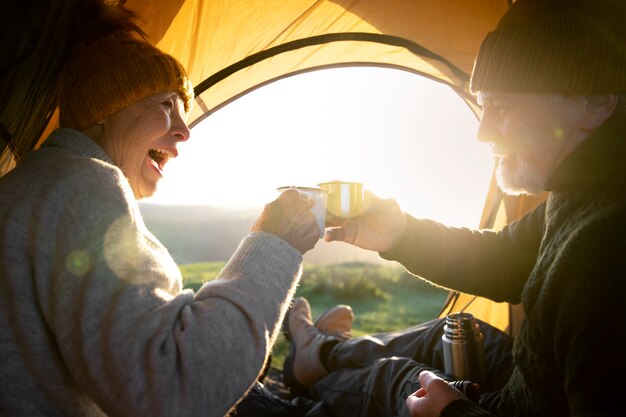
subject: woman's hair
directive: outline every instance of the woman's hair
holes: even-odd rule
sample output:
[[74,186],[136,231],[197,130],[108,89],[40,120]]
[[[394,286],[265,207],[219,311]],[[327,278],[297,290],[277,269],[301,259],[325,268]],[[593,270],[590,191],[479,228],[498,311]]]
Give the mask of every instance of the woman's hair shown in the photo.
[[74,44],[85,43],[89,43],[95,40],[116,32],[133,33],[145,39],[145,33],[138,25],[140,18],[136,13],[124,7],[119,1],[103,0],[82,0],[77,2],[73,23],[70,34],[70,42]]
[[143,33],[135,23],[137,18],[133,13],[118,5],[96,0],[88,0],[77,12],[77,19],[86,14],[85,20],[75,24],[72,33],[76,42],[62,72],[59,98],[60,118],[61,126],[80,130],[96,124],[122,109],[151,95],[166,91],[177,91],[183,99],[186,113],[190,111],[193,98],[193,90],[183,67],[180,62],[170,55],[163,52],[143,39]]

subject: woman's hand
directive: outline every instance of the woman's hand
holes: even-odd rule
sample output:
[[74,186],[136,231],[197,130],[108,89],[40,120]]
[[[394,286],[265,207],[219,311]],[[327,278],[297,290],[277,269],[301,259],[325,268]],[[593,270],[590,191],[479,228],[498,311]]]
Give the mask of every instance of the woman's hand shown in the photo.
[[406,225],[406,217],[395,200],[385,200],[371,196],[363,200],[361,214],[356,218],[331,225],[336,227],[327,228],[324,238],[327,241],[343,241],[365,249],[381,252],[385,252],[391,250],[403,235]]
[[285,240],[292,246],[302,254],[313,248],[319,239],[320,235],[320,230],[316,219],[310,210],[315,202],[309,197],[300,193],[294,188],[285,191],[279,195],[277,199],[266,205],[263,211],[251,229],[252,232],[261,231],[271,233]]
[[421,388],[406,398],[406,404],[412,417],[438,417],[443,409],[451,402],[457,399],[466,398],[461,392],[451,386],[445,381],[429,371],[424,371],[420,373],[419,378]]

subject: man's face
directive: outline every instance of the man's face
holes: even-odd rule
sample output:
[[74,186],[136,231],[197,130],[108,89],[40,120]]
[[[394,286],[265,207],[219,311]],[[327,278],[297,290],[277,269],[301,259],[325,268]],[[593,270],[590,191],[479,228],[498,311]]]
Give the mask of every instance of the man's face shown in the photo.
[[174,92],[163,92],[148,97],[123,109],[112,115],[103,122],[104,128],[104,134],[99,142],[102,147],[122,170],[127,177],[137,199],[151,196],[156,190],[158,181],[162,178],[164,167],[168,160],[178,155],[178,143],[189,139],[190,132],[186,124],[183,102],[179,94]]
[[479,102],[483,108],[483,113],[478,130],[478,137],[480,141],[491,143],[493,152],[497,159],[496,175],[500,188],[505,192],[512,195],[527,194],[536,194],[542,192],[549,176],[564,158],[584,139],[585,133],[579,129],[579,122],[586,103],[584,96],[559,96],[544,94],[510,94],[485,92],[479,94]]

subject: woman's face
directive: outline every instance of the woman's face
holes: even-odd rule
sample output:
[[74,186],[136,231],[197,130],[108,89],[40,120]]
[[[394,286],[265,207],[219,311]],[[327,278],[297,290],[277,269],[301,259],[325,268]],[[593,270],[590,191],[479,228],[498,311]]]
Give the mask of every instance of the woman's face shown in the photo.
[[189,138],[190,132],[185,120],[183,100],[177,92],[163,92],[148,97],[121,110],[110,116],[101,123],[103,130],[96,140],[124,173],[129,181],[137,200],[155,194],[158,182],[162,177],[164,168],[167,162],[178,155],[177,145]]

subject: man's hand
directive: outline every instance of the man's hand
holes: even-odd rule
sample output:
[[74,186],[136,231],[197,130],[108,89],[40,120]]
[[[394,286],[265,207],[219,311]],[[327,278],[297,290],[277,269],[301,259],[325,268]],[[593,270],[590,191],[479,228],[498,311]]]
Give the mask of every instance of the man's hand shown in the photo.
[[400,239],[404,232],[406,225],[406,217],[395,200],[385,200],[371,196],[363,201],[361,213],[357,218],[331,225],[338,227],[327,228],[324,238],[327,241],[343,241],[365,249],[381,252],[390,251]]
[[461,392],[451,386],[445,381],[429,371],[422,371],[419,376],[421,388],[409,396],[406,400],[406,404],[412,417],[438,417],[443,409],[451,402],[457,399],[466,398]]
[[252,232],[261,231],[271,233],[285,240],[292,246],[302,254],[313,248],[319,239],[320,231],[317,221],[315,217],[310,210],[314,202],[310,197],[299,193],[296,189],[289,189],[280,194],[278,198],[272,202],[266,205],[263,211],[251,229]]

